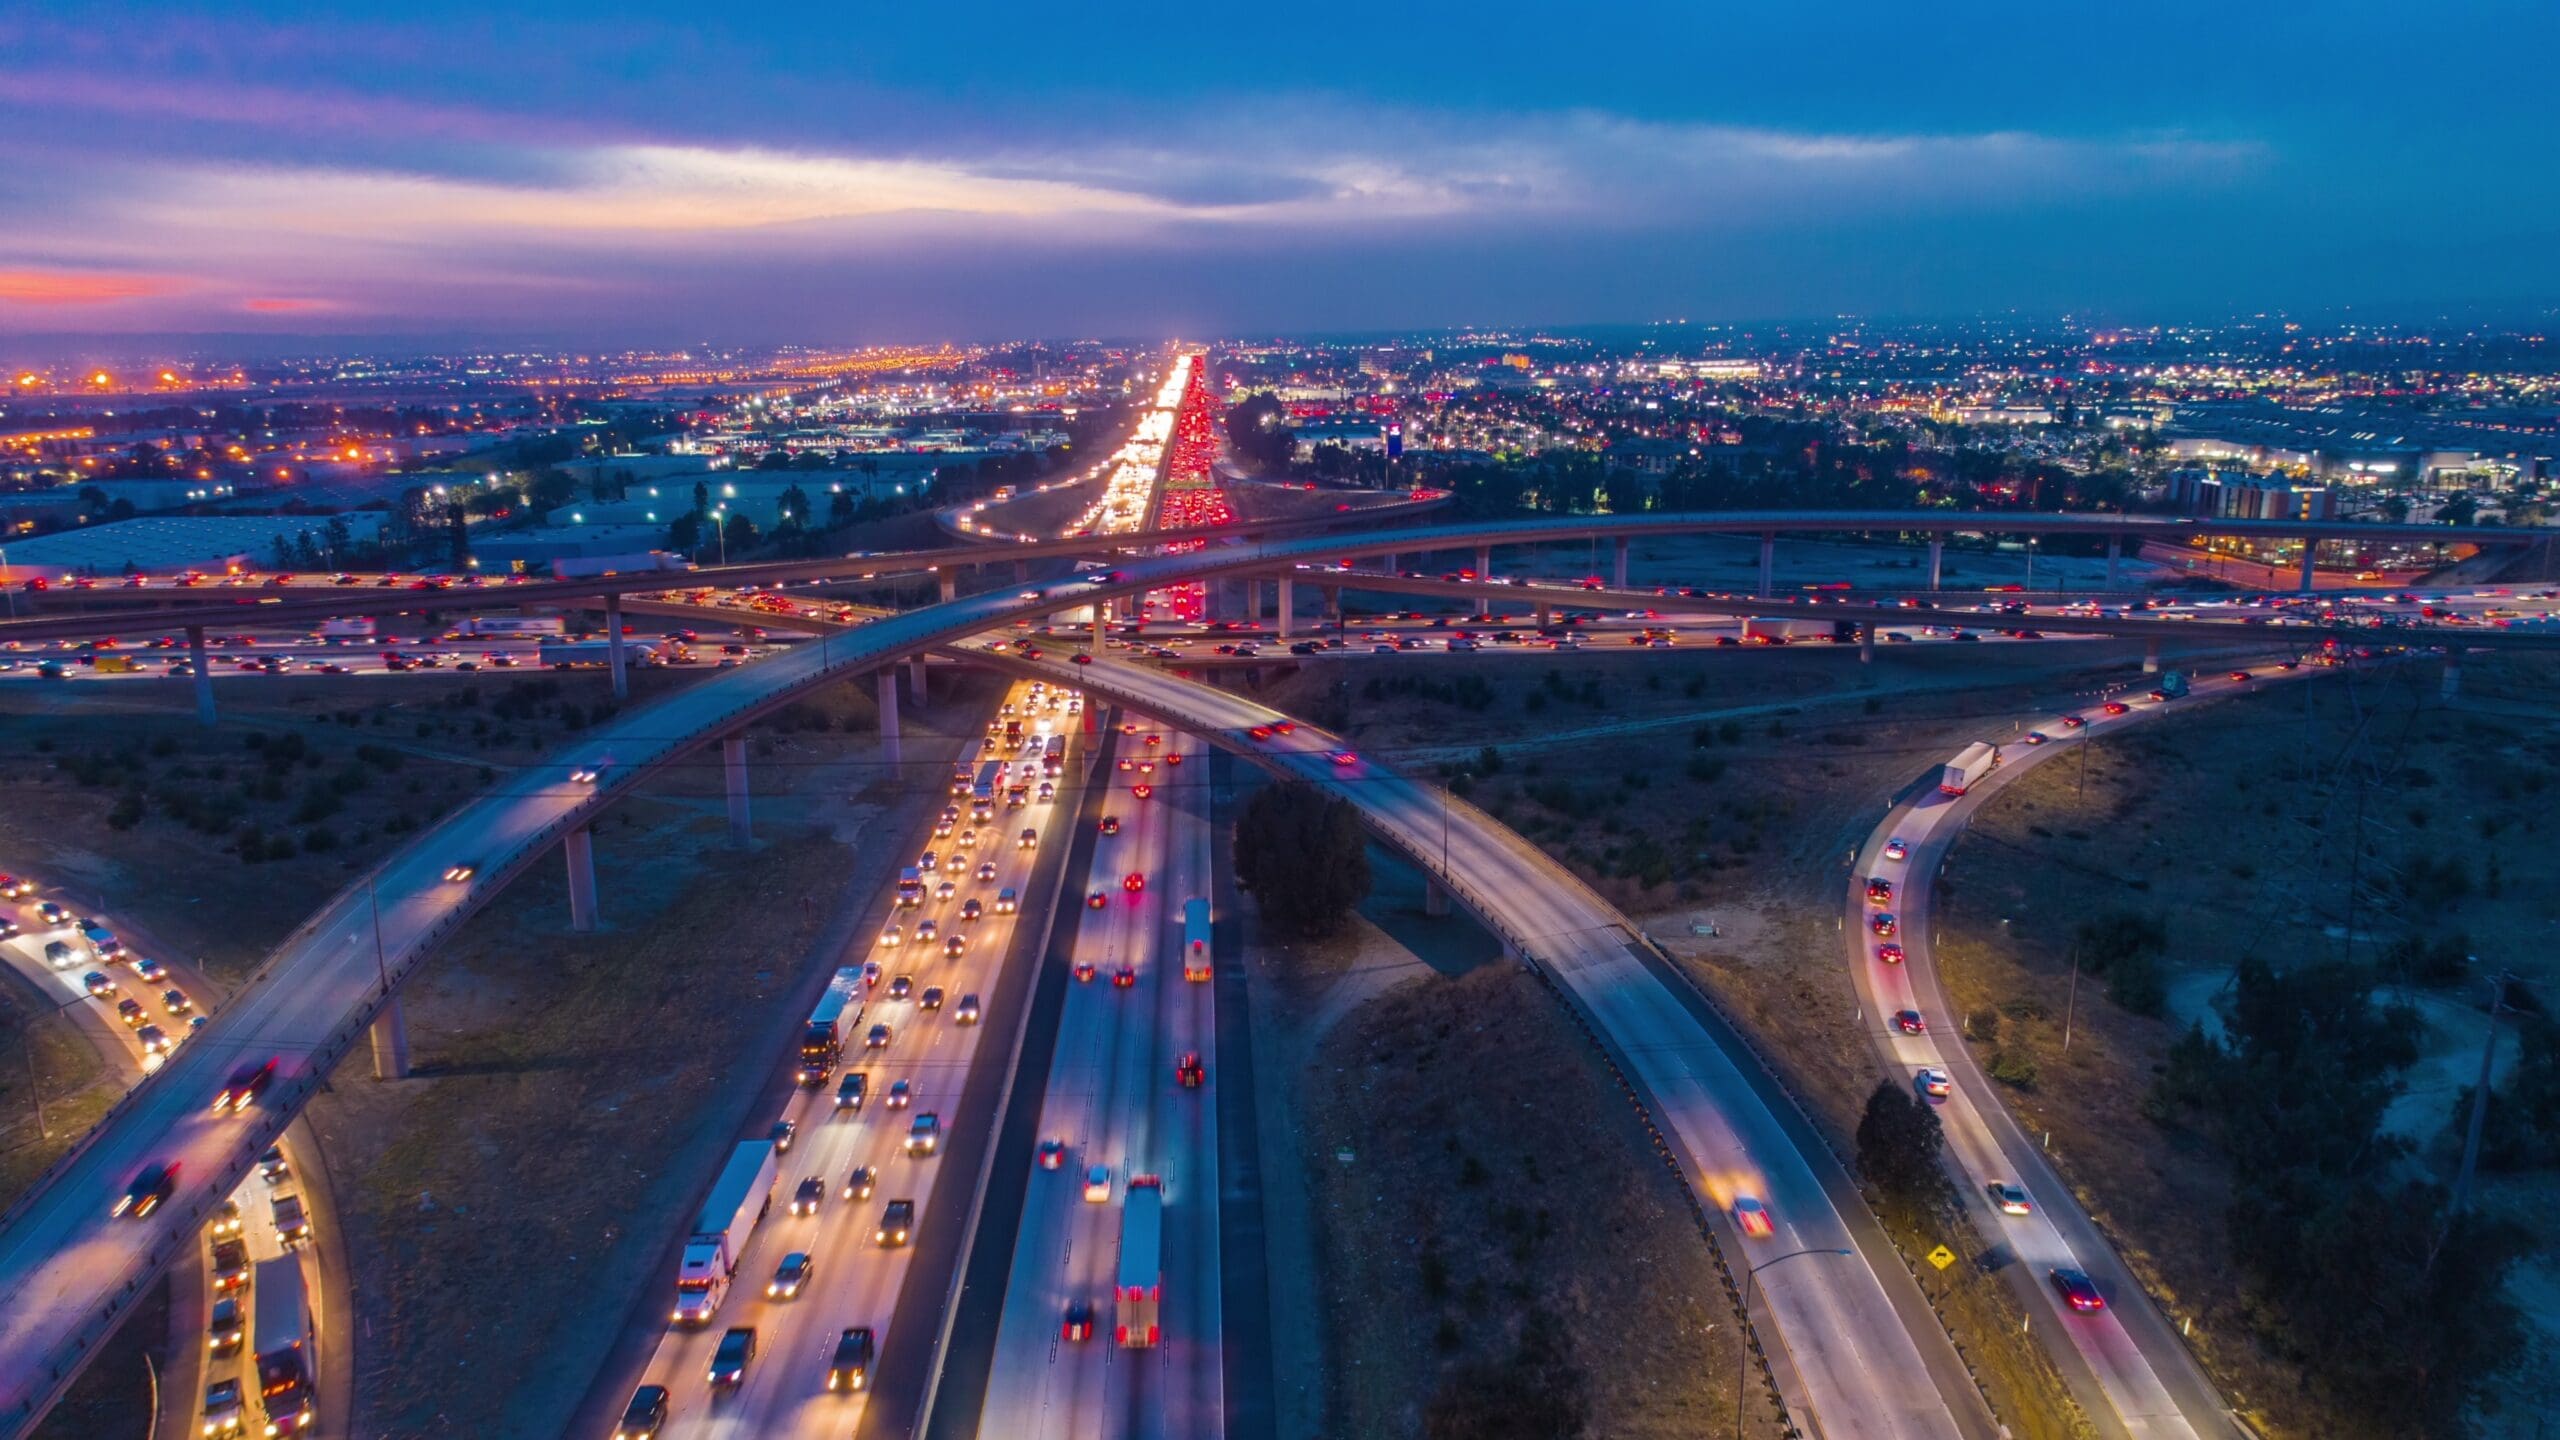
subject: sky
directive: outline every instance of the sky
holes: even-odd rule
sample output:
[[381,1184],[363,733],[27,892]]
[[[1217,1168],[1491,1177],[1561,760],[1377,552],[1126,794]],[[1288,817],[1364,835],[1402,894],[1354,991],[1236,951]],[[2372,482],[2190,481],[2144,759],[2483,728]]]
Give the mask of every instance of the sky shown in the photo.
[[15,1],[0,9],[0,336],[186,333],[491,337],[593,344],[850,343],[1872,316],[2079,315],[2130,322],[2276,310],[2545,307],[2560,299],[2560,120],[2536,69],[2560,48],[2560,5],[2482,0],[2017,5],[1484,0],[1314,7],[829,3],[291,4]]

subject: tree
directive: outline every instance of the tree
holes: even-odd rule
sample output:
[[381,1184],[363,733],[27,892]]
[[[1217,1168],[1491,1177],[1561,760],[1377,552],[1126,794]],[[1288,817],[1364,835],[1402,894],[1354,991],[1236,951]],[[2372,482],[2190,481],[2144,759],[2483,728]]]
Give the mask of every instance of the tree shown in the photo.
[[1869,1098],[1856,1133],[1858,1167],[1862,1175],[1896,1201],[1913,1205],[1925,1203],[1940,1193],[1945,1183],[1938,1159],[1944,1135],[1936,1111],[1908,1087],[1881,1080]]
[[1256,467],[1267,472],[1285,471],[1294,451],[1295,437],[1287,422],[1287,412],[1280,402],[1268,393],[1256,393],[1228,410],[1225,420],[1231,447]]
[[839,489],[831,495],[826,526],[830,529],[846,528],[855,522],[856,503],[851,492]]
[[2158,917],[2119,909],[2083,922],[2073,936],[2083,968],[2107,979],[2109,996],[2123,1010],[2156,1018],[2165,1009],[2166,981],[2162,963],[2169,942],[2165,925]]
[[1370,891],[1372,883],[1365,838],[1350,804],[1304,783],[1291,780],[1256,793],[1238,819],[1235,840],[1235,865],[1238,885],[1253,894],[1264,917],[1281,933],[1299,938],[1332,934]]

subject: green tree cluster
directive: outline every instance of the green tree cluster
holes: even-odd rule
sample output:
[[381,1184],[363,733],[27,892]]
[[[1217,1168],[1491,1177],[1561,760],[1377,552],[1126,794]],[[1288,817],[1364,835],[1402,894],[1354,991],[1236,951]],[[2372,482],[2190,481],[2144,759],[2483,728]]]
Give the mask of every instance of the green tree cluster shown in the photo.
[[1254,896],[1263,916],[1280,933],[1297,938],[1330,935],[1370,892],[1372,881],[1364,835],[1351,805],[1301,781],[1274,785],[1254,795],[1236,822],[1235,867],[1238,885]]

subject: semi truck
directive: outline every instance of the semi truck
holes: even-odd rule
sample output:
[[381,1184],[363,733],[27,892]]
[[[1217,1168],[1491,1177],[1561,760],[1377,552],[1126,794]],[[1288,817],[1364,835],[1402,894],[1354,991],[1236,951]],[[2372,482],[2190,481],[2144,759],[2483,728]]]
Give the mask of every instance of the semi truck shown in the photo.
[[[537,663],[554,668],[603,667],[611,665],[611,643],[609,639],[571,640],[554,636],[543,636],[538,639]],[[660,665],[685,658],[685,653],[676,641],[663,639],[626,639],[623,643],[625,665],[634,667]]]
[[316,1411],[313,1380],[312,1331],[299,1256],[291,1253],[257,1263],[254,1273],[254,1361],[269,1437],[305,1433],[312,1425]]
[[776,1178],[776,1146],[771,1140],[741,1142],[727,1162],[698,1215],[683,1250],[672,1318],[677,1325],[706,1326],[721,1306],[750,1233],[769,1209]]
[[2169,698],[2184,698],[2189,692],[2189,682],[2187,676],[2182,672],[2171,671],[2160,674],[2155,688],[2163,695]]
[[1184,931],[1183,974],[1186,981],[1206,981],[1212,977],[1212,930],[1210,906],[1206,899],[1194,897],[1186,902],[1184,912]]
[[563,617],[556,615],[475,615],[464,618],[460,628],[464,634],[477,638],[559,636],[565,629]]
[[1857,622],[1842,620],[1821,620],[1753,617],[1745,620],[1742,626],[1742,638],[1762,643],[1853,642],[1857,639]]
[[370,639],[376,636],[378,629],[377,618],[369,616],[328,618],[322,621],[317,632],[318,638],[328,641]]
[[1162,1207],[1162,1183],[1159,1176],[1143,1174],[1130,1178],[1124,1206],[1121,1251],[1115,1291],[1116,1304],[1115,1343],[1126,1348],[1152,1348],[1160,1342]]
[[809,1018],[801,1042],[797,1076],[799,1085],[813,1088],[822,1085],[840,1061],[846,1037],[860,1022],[864,1009],[864,984],[859,967],[838,968]]
[[559,579],[595,578],[616,575],[691,571],[695,566],[681,557],[662,550],[614,555],[555,559],[552,563],[553,577]]
[[2002,762],[1998,746],[1985,742],[1969,744],[1953,761],[1943,765],[1939,783],[1940,792],[1952,796],[1960,796]]

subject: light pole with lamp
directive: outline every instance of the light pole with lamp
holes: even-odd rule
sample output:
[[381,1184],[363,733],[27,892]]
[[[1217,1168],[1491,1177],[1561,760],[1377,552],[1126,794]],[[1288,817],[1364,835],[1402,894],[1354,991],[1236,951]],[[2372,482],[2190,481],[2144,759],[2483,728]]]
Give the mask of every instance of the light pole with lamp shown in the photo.
[[382,995],[387,999],[390,990],[377,887],[376,877],[369,873],[367,877],[367,888],[379,983]]
[[[1747,1327],[1750,1319],[1751,1303],[1757,1276],[1760,1272],[1788,1260],[1815,1255],[1850,1256],[1855,1253],[1847,1248],[1817,1247],[1791,1252],[1750,1267],[1746,1273],[1746,1288],[1742,1304],[1742,1316]],[[1749,1350],[1745,1345],[1738,1362],[1734,1430],[1735,1440],[1741,1440],[1742,1409],[1748,1370]]]

